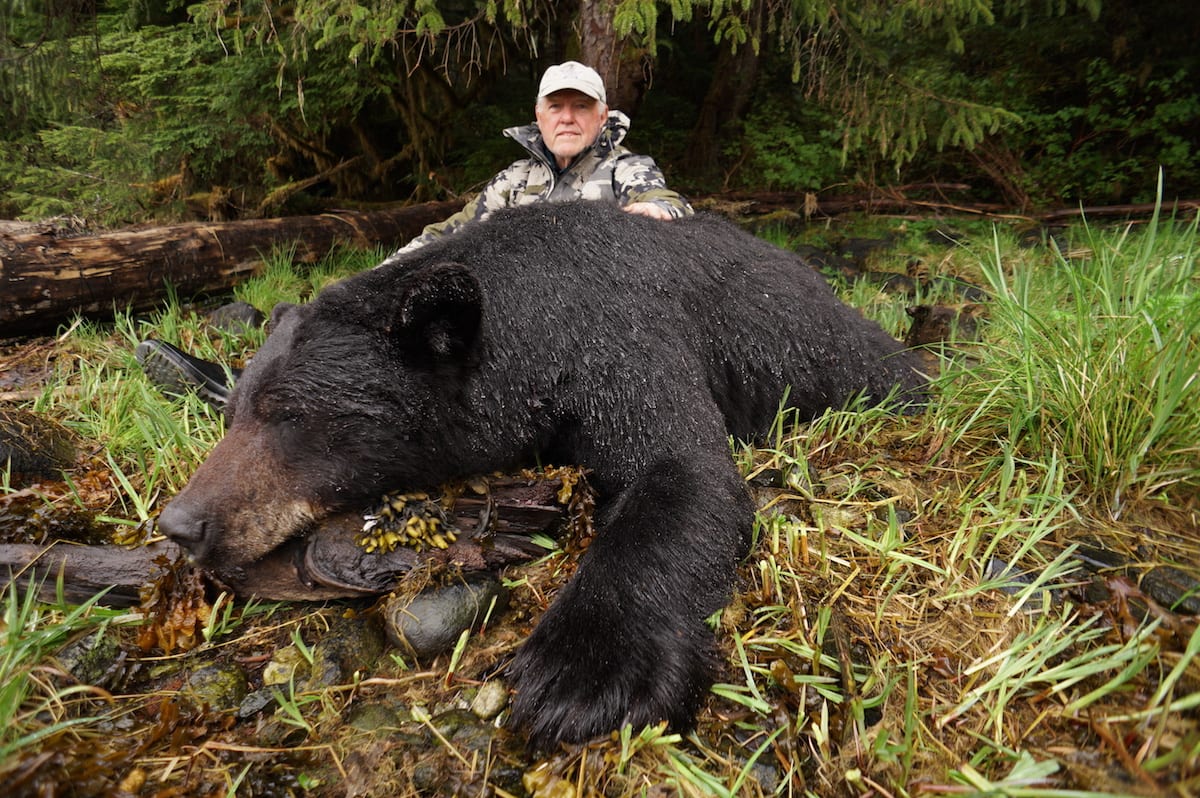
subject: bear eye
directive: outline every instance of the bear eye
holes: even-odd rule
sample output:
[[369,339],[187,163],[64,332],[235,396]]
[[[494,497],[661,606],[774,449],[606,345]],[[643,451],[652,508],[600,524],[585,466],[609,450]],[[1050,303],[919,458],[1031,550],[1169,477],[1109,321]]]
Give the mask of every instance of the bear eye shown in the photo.
[[272,424],[280,427],[290,432],[296,431],[303,427],[306,415],[296,410],[289,409],[280,411],[271,415],[268,420]]
[[253,405],[253,415],[260,419],[268,425],[298,425],[304,421],[304,413],[295,402],[274,392],[267,391],[257,395]]

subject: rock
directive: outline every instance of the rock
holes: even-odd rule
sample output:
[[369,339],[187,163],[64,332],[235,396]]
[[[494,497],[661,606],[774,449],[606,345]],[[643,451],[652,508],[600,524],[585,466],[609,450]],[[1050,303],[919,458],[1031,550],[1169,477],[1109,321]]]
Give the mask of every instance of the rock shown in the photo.
[[405,723],[410,721],[407,712],[403,712],[397,706],[374,702],[358,704],[352,709],[346,720],[347,725],[360,731],[388,735],[393,733]]
[[237,710],[248,693],[248,681],[244,670],[235,664],[229,663],[217,663],[200,668],[189,677],[184,688],[183,693],[199,705],[206,706],[215,711]]
[[525,790],[534,798],[575,798],[577,793],[573,784],[557,775],[552,768],[553,763],[545,760],[525,773],[522,780]]
[[1170,565],[1159,565],[1151,568],[1144,576],[1141,583],[1142,589],[1155,600],[1176,612],[1200,616],[1200,583],[1195,574]]
[[895,244],[897,237],[893,234],[889,234],[884,238],[849,238],[844,240],[838,248],[838,254],[855,262],[861,269],[865,269],[870,256],[876,252],[890,250]]
[[385,630],[390,641],[419,659],[431,658],[453,646],[464,630],[474,628],[483,622],[494,602],[491,618],[508,605],[509,591],[494,577],[488,576],[424,591],[411,598],[404,596],[392,596],[384,606]]
[[269,688],[264,688],[247,694],[241,702],[238,708],[237,717],[241,720],[246,720],[271,707],[276,703],[276,693]]
[[74,437],[65,427],[43,416],[18,408],[0,405],[0,464],[8,469],[10,487],[19,487],[38,478],[62,479],[62,470],[72,467],[76,457],[76,449]]
[[294,645],[289,645],[275,651],[271,659],[263,668],[262,679],[264,686],[283,685],[293,681],[298,675],[302,675],[308,672],[308,662],[298,648]]
[[867,284],[876,286],[880,291],[910,297],[916,294],[917,288],[917,282],[907,275],[895,272],[864,270],[859,279]]
[[861,267],[852,260],[831,253],[811,245],[797,244],[792,247],[793,250],[818,271],[830,278],[839,278],[852,281],[860,276],[862,271]]
[[965,304],[960,306],[937,305],[920,305],[907,308],[907,312],[912,322],[904,340],[906,346],[936,348],[945,343],[960,343],[977,341],[979,337],[979,327],[978,320],[983,309],[977,304]]
[[484,720],[491,720],[500,714],[508,704],[509,696],[508,687],[502,679],[494,678],[482,684],[472,701],[470,707],[471,711],[478,717]]
[[262,326],[266,320],[265,315],[255,307],[245,302],[237,301],[220,306],[207,315],[208,323],[218,329],[231,333],[241,333],[247,330]]
[[67,645],[58,655],[58,662],[78,683],[109,688],[124,671],[123,667],[126,657],[115,634],[108,626]]
[[361,617],[339,617],[332,620],[330,628],[312,647],[313,662],[306,689],[313,690],[351,681],[355,672],[370,668],[385,648],[384,636],[377,622]]

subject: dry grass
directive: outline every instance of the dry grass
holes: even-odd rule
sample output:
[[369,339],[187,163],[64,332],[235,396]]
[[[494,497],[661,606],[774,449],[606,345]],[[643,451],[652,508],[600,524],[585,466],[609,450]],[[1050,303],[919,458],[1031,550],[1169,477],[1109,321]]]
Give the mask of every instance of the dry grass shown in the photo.
[[[1152,579],[1174,578],[1187,589],[1200,574],[1200,504],[1182,488],[1125,494],[1115,518],[1109,495],[1088,489],[1070,452],[1031,449],[993,432],[964,431],[956,408],[943,405],[923,415],[896,418],[875,412],[829,414],[809,424],[781,423],[766,445],[733,447],[758,502],[755,547],[740,569],[737,595],[714,621],[727,663],[694,732],[682,737],[660,729],[630,730],[535,761],[500,724],[479,721],[467,708],[483,683],[493,680],[571,572],[575,547],[505,573],[514,591],[510,610],[453,652],[423,664],[374,649],[361,621],[373,617],[369,606],[240,605],[180,583],[161,607],[179,607],[186,617],[155,616],[157,624],[197,622],[205,631],[186,652],[138,645],[138,631],[109,622],[104,635],[116,644],[105,675],[80,692],[54,657],[66,637],[48,643],[31,658],[5,660],[0,676],[28,679],[41,703],[10,710],[9,727],[47,731],[36,743],[16,748],[0,767],[11,794],[337,796],[480,795],[586,796],[835,795],[1188,796],[1200,792],[1200,633],[1185,606],[1169,609],[1148,595]],[[186,477],[187,456],[128,458],[122,451],[151,449],[146,437],[204,448],[216,424],[197,404],[168,405],[143,386],[126,350],[135,330],[60,344],[75,394],[41,399],[41,408],[63,413],[107,402],[141,418],[141,431],[91,429],[116,454],[79,479],[96,512],[127,518],[126,534]],[[277,703],[239,717],[229,710],[196,704],[189,687],[197,671],[210,665],[242,672],[257,689],[273,662],[295,666],[277,687]],[[946,363],[939,391],[962,402],[1004,346],[995,341],[972,362]],[[9,616],[0,652],[55,621],[44,615]],[[957,249],[934,265],[947,274],[980,274],[970,249]],[[874,293],[855,300],[892,325],[900,324],[894,298]],[[1119,557],[1105,568],[1088,551],[1099,543]],[[47,502],[71,503],[70,489],[45,487]],[[1005,247],[1004,262],[1047,257]]]

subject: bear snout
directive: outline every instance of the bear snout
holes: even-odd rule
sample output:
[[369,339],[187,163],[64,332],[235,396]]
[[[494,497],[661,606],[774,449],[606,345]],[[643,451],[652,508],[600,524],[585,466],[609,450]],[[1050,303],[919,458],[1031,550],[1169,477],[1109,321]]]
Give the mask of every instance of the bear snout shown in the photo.
[[268,435],[259,427],[235,424],[195,472],[187,484],[167,505],[158,518],[159,530],[187,551],[195,563],[212,569],[219,574],[228,569],[246,566],[273,552],[292,538],[301,535],[325,514],[320,502],[315,499],[303,481],[296,479],[294,469],[275,454]]
[[193,562],[203,562],[211,549],[216,525],[209,522],[190,505],[184,501],[176,500],[169,503],[159,516],[157,523],[158,530],[183,548]]

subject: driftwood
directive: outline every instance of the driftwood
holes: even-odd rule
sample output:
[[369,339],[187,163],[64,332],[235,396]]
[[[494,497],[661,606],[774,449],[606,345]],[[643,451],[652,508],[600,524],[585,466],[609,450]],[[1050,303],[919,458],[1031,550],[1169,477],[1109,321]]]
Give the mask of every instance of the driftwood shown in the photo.
[[[368,554],[354,542],[363,525],[363,515],[348,513],[329,518],[320,528],[272,553],[244,573],[211,573],[210,578],[240,596],[287,600],[315,600],[376,595],[393,589],[405,573],[424,565],[453,565],[465,571],[486,570],[529,559],[544,551],[529,539],[534,534],[557,534],[569,512],[556,498],[563,482],[556,478],[511,476],[490,479],[486,496],[465,494],[456,499],[450,514],[460,538],[446,549],[417,550],[402,547],[386,553]],[[108,588],[101,603],[113,606],[138,605],[140,592],[173,568],[187,568],[181,548],[163,539],[144,546],[81,545],[61,541],[50,545],[0,544],[0,591],[14,580],[23,588],[32,579],[40,579],[42,600],[53,600],[60,575],[65,598],[78,603]],[[588,489],[579,482],[572,496]]]
[[159,304],[169,285],[183,296],[229,291],[232,286],[261,270],[264,255],[274,248],[294,246],[297,260],[316,262],[338,244],[358,246],[395,245],[416,236],[426,224],[445,218],[460,206],[458,202],[437,202],[372,212],[341,211],[309,216],[228,222],[192,223],[62,238],[48,225],[32,231],[0,231],[0,336],[16,336],[48,331],[77,314],[103,317],[115,306],[144,310]]

